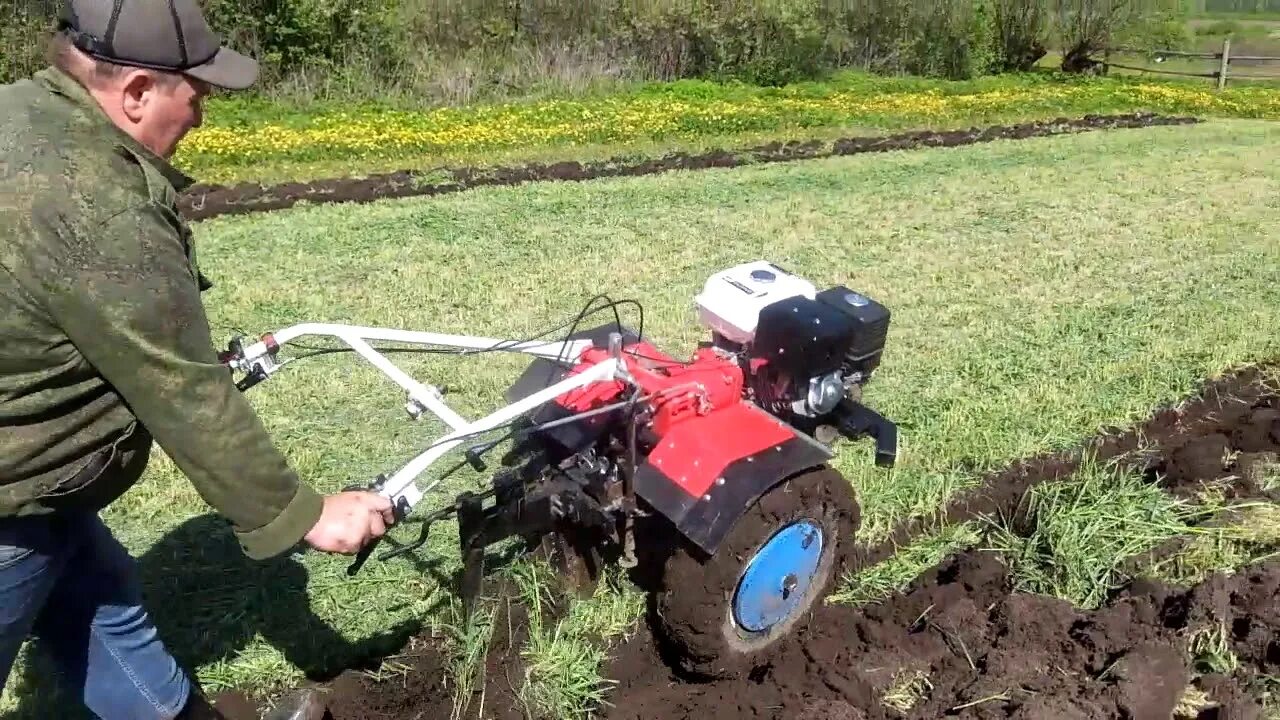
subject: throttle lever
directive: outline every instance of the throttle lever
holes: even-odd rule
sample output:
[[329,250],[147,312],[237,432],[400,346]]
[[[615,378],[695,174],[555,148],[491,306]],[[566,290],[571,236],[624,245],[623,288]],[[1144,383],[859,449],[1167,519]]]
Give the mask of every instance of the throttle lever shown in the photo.
[[237,388],[242,393],[267,379],[268,375],[260,365],[255,365],[253,369],[247,373],[245,377],[235,383]]
[[[385,533],[361,548],[352,564],[346,570],[347,576],[354,576],[360,570],[387,535]],[[388,533],[393,526],[403,520],[410,510],[407,501],[401,497],[398,502],[393,505],[393,522],[387,526]]]

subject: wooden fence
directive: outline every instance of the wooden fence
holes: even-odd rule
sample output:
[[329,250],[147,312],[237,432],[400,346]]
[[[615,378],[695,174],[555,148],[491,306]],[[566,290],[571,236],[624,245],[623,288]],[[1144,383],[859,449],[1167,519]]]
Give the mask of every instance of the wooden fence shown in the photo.
[[[1107,48],[1101,61],[1104,75],[1112,68],[1181,76],[1207,78],[1215,80],[1220,91],[1226,87],[1229,78],[1264,80],[1280,80],[1280,71],[1268,74],[1244,73],[1232,70],[1231,62],[1248,62],[1257,64],[1280,63],[1280,57],[1264,56],[1231,55],[1231,39],[1224,40],[1221,52],[1210,53],[1187,52],[1171,50],[1126,48],[1122,47]],[[1195,72],[1148,67],[1141,67],[1114,62],[1111,58],[1115,55],[1140,55],[1153,58],[1155,63],[1162,63],[1169,58],[1197,59],[1215,61],[1218,69],[1211,72]]]

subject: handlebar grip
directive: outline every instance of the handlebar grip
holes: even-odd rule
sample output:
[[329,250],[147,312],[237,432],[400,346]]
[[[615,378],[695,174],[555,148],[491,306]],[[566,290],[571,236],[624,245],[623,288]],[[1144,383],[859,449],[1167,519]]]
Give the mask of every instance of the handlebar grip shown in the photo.
[[267,375],[259,366],[255,366],[253,370],[240,380],[236,384],[237,389],[243,393],[256,385],[267,379]]

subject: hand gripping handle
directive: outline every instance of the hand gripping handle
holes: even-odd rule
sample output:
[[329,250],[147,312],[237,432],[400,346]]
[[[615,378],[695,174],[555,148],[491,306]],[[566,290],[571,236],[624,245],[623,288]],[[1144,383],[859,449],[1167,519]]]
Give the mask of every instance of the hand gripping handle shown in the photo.
[[[363,546],[356,556],[354,561],[346,570],[347,576],[354,576],[364,565],[390,530],[406,516],[410,509],[405,499],[401,498],[392,506],[393,522],[387,526],[387,532]],[[358,491],[379,492],[387,478],[380,476],[369,488],[355,485],[344,487],[343,492]]]

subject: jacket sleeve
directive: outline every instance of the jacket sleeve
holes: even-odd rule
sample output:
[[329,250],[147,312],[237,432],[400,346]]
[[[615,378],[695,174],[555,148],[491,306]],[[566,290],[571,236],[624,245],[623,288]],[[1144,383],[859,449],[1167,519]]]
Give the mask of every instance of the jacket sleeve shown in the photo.
[[228,370],[218,362],[195,274],[187,256],[175,216],[152,201],[116,214],[89,227],[63,220],[55,213],[36,214],[46,253],[40,278],[49,313],[89,363],[115,388],[145,428],[194,485],[203,499],[230,521],[246,555],[261,560],[282,553],[300,541],[319,519],[323,498],[299,480],[275,446],[253,409],[235,386]]

